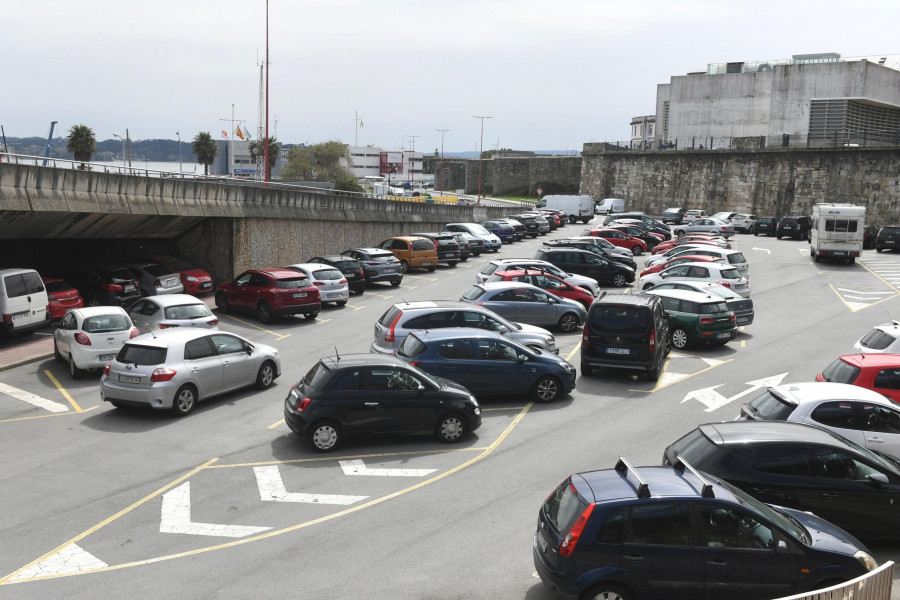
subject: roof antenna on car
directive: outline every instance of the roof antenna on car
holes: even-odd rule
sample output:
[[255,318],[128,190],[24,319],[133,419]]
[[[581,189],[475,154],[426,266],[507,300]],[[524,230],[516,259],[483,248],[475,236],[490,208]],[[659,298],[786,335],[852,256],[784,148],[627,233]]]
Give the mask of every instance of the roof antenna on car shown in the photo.
[[889,311],[886,311],[888,315],[888,316],[892,323],[895,329],[900,325],[900,323],[899,323],[892,318]]
[[338,363],[340,359],[340,356],[337,348],[335,345],[335,353]]

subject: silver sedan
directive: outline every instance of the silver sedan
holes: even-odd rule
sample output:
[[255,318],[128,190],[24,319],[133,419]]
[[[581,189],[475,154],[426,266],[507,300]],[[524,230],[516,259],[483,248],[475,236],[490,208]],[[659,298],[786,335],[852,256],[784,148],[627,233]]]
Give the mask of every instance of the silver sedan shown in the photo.
[[155,409],[170,409],[179,416],[190,414],[199,401],[254,384],[259,388],[268,388],[280,374],[281,366],[278,351],[270,346],[252,343],[244,338],[231,333],[202,329],[175,328],[138,336],[126,343],[106,368],[100,382],[101,399],[116,407],[131,406],[148,406]]
[[688,223],[676,226],[674,234],[679,237],[687,233],[702,232],[706,232],[715,233],[726,238],[733,236],[735,232],[734,227],[731,223],[717,219],[709,218],[701,218]]
[[556,327],[565,333],[572,332],[585,321],[586,311],[582,305],[575,301],[555,296],[533,285],[519,282],[494,282],[475,285],[461,297],[462,301],[475,303],[508,319],[543,327]]

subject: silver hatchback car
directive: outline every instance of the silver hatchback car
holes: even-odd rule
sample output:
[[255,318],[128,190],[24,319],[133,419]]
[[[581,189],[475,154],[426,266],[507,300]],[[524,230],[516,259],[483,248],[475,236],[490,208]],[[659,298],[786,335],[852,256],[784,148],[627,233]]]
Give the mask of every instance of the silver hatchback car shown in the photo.
[[281,373],[280,357],[277,350],[270,346],[252,343],[244,338],[231,333],[202,329],[175,328],[142,335],[128,341],[105,369],[100,384],[101,399],[116,407],[131,406],[148,406],[155,409],[170,409],[180,416],[189,414],[199,401],[254,384],[260,388],[268,388]]
[[553,295],[538,287],[528,283],[520,282],[499,281],[490,283],[476,284],[460,298],[463,302],[476,303],[505,317],[530,324],[556,328],[565,333],[572,332],[585,322],[587,312],[581,304],[575,301]]
[[136,327],[144,334],[154,330],[178,327],[196,327],[210,329],[218,329],[219,320],[211,311],[204,301],[194,296],[186,294],[174,294],[162,296],[152,296],[139,300],[128,309],[129,316]]
[[374,340],[370,347],[370,352],[381,354],[392,354],[404,340],[410,331],[424,329],[434,329],[450,327],[473,327],[497,332],[523,345],[556,354],[560,353],[554,335],[545,329],[511,321],[481,306],[457,301],[421,301],[395,304],[387,310],[374,325]]
[[171,294],[180,294],[184,292],[184,287],[181,281],[179,273],[174,273],[161,265],[151,262],[140,262],[127,265],[128,269],[133,273],[143,296]]
[[321,263],[301,263],[284,266],[283,268],[297,271],[305,275],[319,290],[322,304],[333,303],[339,306],[347,305],[350,293],[348,281],[341,271],[332,265]]

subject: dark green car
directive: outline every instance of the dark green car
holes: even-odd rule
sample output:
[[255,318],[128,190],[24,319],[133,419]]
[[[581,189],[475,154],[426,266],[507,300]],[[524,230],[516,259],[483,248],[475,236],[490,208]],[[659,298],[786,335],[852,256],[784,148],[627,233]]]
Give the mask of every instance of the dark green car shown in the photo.
[[736,317],[728,308],[725,300],[718,296],[699,292],[678,290],[659,290],[653,289],[645,293],[659,296],[669,321],[669,337],[672,347],[679,350],[691,344],[724,344],[734,338],[737,332]]

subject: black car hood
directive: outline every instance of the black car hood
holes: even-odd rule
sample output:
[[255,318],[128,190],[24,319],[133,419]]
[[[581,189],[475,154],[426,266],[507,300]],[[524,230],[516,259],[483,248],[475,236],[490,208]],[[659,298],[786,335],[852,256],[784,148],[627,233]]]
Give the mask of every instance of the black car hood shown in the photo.
[[460,395],[469,396],[475,396],[467,388],[451,380],[433,375],[429,376],[443,385],[446,391],[458,392]]
[[808,512],[778,506],[776,509],[784,512],[797,519],[808,531],[812,539],[811,546],[816,549],[846,554],[852,557],[859,549],[868,552],[866,547],[855,537],[834,524]]

